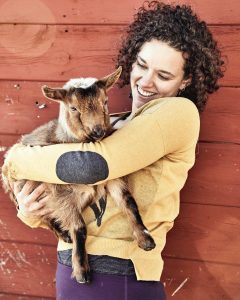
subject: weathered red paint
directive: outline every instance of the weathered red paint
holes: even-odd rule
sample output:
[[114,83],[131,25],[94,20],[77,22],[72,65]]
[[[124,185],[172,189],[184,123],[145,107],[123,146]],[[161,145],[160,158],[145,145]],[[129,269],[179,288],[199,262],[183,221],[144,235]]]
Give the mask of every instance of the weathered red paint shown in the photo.
[[[191,4],[198,14],[207,21],[228,61],[226,76],[221,81],[222,88],[211,96],[206,110],[201,116],[201,129],[198,155],[194,168],[190,171],[187,183],[181,192],[181,211],[174,228],[169,234],[164,252],[165,264],[164,273],[162,277],[169,299],[184,300],[236,299],[240,299],[239,270],[240,227],[239,152],[240,79],[239,66],[240,53],[239,38],[240,26],[239,1],[235,0],[226,1],[179,0],[178,3]],[[128,1],[97,0],[88,2],[81,0],[58,1],[36,0],[0,0],[0,51],[1,61],[0,84],[0,163],[2,163],[5,148],[16,142],[20,135],[57,116],[58,105],[44,98],[39,87],[44,84],[60,86],[70,78],[85,76],[104,76],[114,69],[113,59],[119,46],[119,39],[135,10],[143,1],[138,0]],[[0,233],[0,296],[4,299],[55,299],[54,278],[56,259],[56,240],[51,232],[41,229],[30,229],[17,219],[15,207],[0,190],[1,207],[0,212],[0,224],[2,229]],[[131,103],[128,97],[128,87],[121,91],[114,88],[110,93],[110,112],[125,111],[130,109]],[[43,108],[38,108],[43,104],[47,105]]]
[[[1,66],[0,79],[16,80],[59,81],[65,81],[71,78],[90,76],[102,76],[111,72],[115,65],[112,59],[116,56],[120,43],[120,38],[124,34],[126,27],[121,25],[111,25],[107,26],[95,25],[54,25],[10,24],[0,24],[0,34],[1,48],[0,46]],[[210,28],[219,44],[223,54],[227,57],[228,65],[225,77],[221,80],[221,84],[225,86],[237,86],[240,81],[240,75],[238,65],[239,60],[236,54],[240,52],[239,36],[240,26],[211,26]]]

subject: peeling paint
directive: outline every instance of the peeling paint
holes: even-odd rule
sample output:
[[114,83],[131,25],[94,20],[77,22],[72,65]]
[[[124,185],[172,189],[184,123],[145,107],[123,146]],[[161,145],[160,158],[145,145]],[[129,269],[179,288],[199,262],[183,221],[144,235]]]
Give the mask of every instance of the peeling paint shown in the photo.
[[19,255],[20,260],[26,264],[31,266],[32,264],[26,260],[26,258],[25,253],[21,253],[20,250],[17,250],[17,254]]
[[11,274],[12,272],[16,272],[16,269],[12,270],[8,269],[7,263],[10,259],[11,260],[14,262],[16,268],[18,269],[22,269],[24,265],[27,265],[32,266],[32,264],[31,263],[27,261],[25,254],[25,253],[20,252],[15,243],[13,243],[13,250],[6,249],[2,247],[3,251],[1,251],[0,266],[0,270],[2,270],[4,274]]
[[2,260],[0,260],[0,269],[3,270],[3,268],[6,264],[6,261]]
[[166,278],[166,282],[163,283],[166,288],[167,284],[169,287],[174,279],[172,278]]
[[173,278],[171,278],[169,282],[169,286],[170,286],[173,280]]
[[[0,225],[4,226],[6,224],[0,219]],[[1,149],[1,148],[0,148]],[[1,150],[0,151],[1,151]]]
[[20,84],[14,84],[14,88],[18,89],[18,91],[21,87]]
[[188,276],[178,287],[172,294],[171,296],[174,296],[186,283],[189,279]]
[[42,109],[46,107],[46,104],[44,103],[40,105],[37,107],[40,109]]
[[21,262],[18,261],[18,258],[13,255],[14,254],[10,252],[12,251],[8,250],[7,249],[6,254],[16,263],[17,267],[22,268],[22,266]]
[[13,104],[14,102],[12,98],[7,95],[6,96],[4,101],[8,104]]

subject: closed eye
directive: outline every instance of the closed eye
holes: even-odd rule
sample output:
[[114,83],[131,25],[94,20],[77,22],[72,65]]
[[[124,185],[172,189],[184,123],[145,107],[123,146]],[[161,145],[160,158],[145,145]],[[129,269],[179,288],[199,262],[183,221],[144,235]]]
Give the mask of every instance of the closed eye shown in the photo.
[[139,67],[143,69],[147,69],[147,67],[139,62],[138,60],[137,62],[136,62]]
[[72,112],[77,111],[77,108],[75,107],[70,107],[71,111],[74,111]]
[[166,81],[170,79],[170,78],[164,76],[160,74],[158,74],[158,77],[162,80]]

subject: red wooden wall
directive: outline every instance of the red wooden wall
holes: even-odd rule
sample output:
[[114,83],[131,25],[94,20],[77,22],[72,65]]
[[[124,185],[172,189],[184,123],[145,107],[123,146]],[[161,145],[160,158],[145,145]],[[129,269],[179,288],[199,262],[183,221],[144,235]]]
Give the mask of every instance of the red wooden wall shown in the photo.
[[[236,0],[223,1],[213,0],[182,0],[176,2],[190,4],[195,10],[209,25],[227,59],[227,70],[221,82],[221,89],[211,97],[207,108],[201,117],[201,130],[199,148],[196,164],[191,171],[186,185],[181,194],[181,211],[174,228],[169,234],[164,254],[165,262],[165,269],[162,277],[169,299],[183,300],[240,299],[240,208],[239,163],[240,121],[240,74],[239,70],[240,50],[240,2]],[[60,85],[70,78],[82,76],[103,76],[114,70],[114,58],[122,35],[133,14],[141,4],[140,0],[123,1],[101,0],[88,1],[78,0],[0,0],[0,147],[1,161],[6,148],[15,142],[20,135],[29,131],[57,115],[57,105],[43,98],[40,91],[41,84]],[[55,294],[54,287],[54,278],[56,258],[56,241],[50,232],[41,229],[31,230],[17,219],[15,209],[6,196],[0,191],[0,283],[0,298],[5,299],[53,299]],[[120,91],[116,89],[111,92],[110,108],[112,112],[130,109],[127,89]],[[44,103],[47,108],[38,107]]]

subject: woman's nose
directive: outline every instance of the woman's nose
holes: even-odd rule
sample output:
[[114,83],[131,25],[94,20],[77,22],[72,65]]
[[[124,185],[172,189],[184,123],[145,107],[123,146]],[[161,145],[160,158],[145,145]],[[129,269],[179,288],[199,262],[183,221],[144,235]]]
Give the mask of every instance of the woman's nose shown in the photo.
[[153,86],[154,82],[153,74],[151,72],[147,72],[145,73],[144,73],[140,81],[141,87],[145,87],[146,88],[151,87]]

